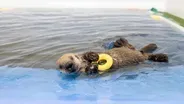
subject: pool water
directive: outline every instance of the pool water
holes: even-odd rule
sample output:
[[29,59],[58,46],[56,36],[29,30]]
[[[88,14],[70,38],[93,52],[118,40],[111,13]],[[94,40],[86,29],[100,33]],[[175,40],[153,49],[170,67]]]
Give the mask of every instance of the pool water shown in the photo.
[[[138,11],[119,9],[15,9],[10,11],[1,11],[0,14],[0,91],[0,104],[11,103],[17,104],[24,103],[63,103],[61,104],[76,103],[82,104],[93,103],[117,104],[128,103],[134,104],[139,103],[158,103],[163,104],[178,103],[182,104],[184,96],[184,54],[184,33],[175,28],[163,21],[156,21],[150,18],[148,11]],[[150,43],[156,43],[159,47],[154,53],[167,53],[169,56],[169,63],[146,62],[140,65],[123,68],[115,72],[98,77],[86,77],[85,75],[75,76],[68,76],[63,74],[58,71],[55,62],[62,54],[72,52],[100,51],[104,51],[103,44],[107,42],[116,40],[121,37],[125,38],[138,49]]]

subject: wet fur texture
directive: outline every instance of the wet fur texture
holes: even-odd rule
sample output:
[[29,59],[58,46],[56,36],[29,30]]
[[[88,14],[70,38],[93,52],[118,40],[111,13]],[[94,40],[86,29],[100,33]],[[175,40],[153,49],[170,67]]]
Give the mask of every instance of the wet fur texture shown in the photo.
[[88,52],[81,54],[73,54],[75,53],[67,54],[63,55],[57,62],[57,63],[60,67],[61,65],[60,70],[68,73],[72,72],[69,70],[73,70],[76,69],[75,72],[85,73],[89,75],[90,74],[95,74],[99,73],[97,65],[94,65],[90,63],[97,60],[98,60],[98,54],[101,53],[105,53],[110,55],[113,59],[113,64],[111,68],[111,69],[116,70],[121,67],[133,65],[141,63],[145,61],[145,60],[149,60],[157,62],[168,62],[168,57],[167,55],[162,53],[158,54],[154,54],[150,53],[157,49],[157,45],[152,43],[152,44],[147,45],[141,49],[140,50],[136,50],[134,46],[130,44],[129,44],[127,40],[123,38],[120,38],[114,42],[114,48],[106,51],[104,52]]

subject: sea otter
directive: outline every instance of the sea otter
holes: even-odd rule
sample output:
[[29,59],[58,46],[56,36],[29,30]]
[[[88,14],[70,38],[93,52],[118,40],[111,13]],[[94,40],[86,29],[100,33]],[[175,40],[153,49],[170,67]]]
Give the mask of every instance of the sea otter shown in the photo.
[[115,41],[112,49],[102,52],[86,52],[81,54],[73,53],[69,53],[65,54],[58,59],[57,64],[58,65],[61,72],[70,74],[73,73],[84,73],[88,75],[103,73],[105,73],[98,70],[98,66],[95,64],[90,64],[94,61],[97,61],[99,57],[98,54],[100,53],[104,53],[110,55],[113,59],[113,64],[109,71],[106,72],[109,72],[114,71],[121,67],[128,66],[141,63],[147,60],[158,62],[168,62],[168,58],[167,54],[159,53],[161,54],[152,54],[153,51],[157,49],[157,45],[152,43],[147,45],[141,49],[139,50],[135,49],[135,47],[128,42],[125,38],[121,38]]

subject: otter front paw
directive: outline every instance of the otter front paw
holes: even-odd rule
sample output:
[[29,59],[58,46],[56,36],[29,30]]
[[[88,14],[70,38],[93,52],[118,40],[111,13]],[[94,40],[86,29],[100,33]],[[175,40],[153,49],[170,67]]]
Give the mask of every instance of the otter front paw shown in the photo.
[[91,75],[98,74],[98,65],[92,64],[88,66],[85,71],[87,75]]
[[91,63],[92,62],[98,61],[99,57],[99,55],[95,52],[86,52],[85,54],[84,52],[83,58],[86,60]]

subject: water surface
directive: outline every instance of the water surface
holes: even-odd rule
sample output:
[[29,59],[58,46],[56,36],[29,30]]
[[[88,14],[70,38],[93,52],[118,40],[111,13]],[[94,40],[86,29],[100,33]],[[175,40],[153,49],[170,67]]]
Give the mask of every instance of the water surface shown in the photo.
[[[7,99],[18,100],[22,99],[31,101],[40,100],[52,100],[60,102],[64,101],[70,103],[77,100],[80,104],[86,101],[89,103],[107,103],[130,102],[134,103],[143,101],[143,103],[154,102],[161,103],[165,102],[182,101],[184,96],[183,84],[184,68],[183,64],[184,62],[184,35],[182,32],[163,21],[156,21],[150,18],[148,11],[137,11],[118,9],[39,9],[17,9],[9,11],[1,11],[0,14],[0,90],[0,101],[7,101]],[[74,52],[99,51],[104,51],[102,45],[106,42],[115,40],[121,37],[128,39],[131,44],[135,45],[138,49],[150,43],[156,43],[159,47],[154,53],[167,53],[169,56],[169,64],[161,63],[147,62],[141,65],[124,68],[114,73],[98,78],[90,78],[72,77],[70,78],[55,70],[58,67],[54,64],[58,58],[65,53]],[[122,71],[123,69],[125,69],[129,71]]]

